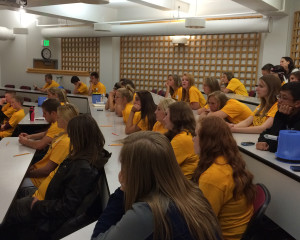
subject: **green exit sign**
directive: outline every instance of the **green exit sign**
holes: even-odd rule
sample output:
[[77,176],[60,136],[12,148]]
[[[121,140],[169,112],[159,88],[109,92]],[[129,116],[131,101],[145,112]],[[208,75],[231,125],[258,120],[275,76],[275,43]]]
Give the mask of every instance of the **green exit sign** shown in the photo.
[[45,47],[50,46],[50,41],[48,40],[43,40],[43,46]]

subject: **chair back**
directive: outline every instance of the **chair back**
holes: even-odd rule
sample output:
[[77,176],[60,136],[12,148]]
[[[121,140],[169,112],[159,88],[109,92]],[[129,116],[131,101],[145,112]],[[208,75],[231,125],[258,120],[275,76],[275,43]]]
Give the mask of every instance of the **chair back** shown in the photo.
[[157,94],[164,97],[165,95],[165,91],[163,90],[159,90]]
[[255,97],[256,95],[256,91],[252,90],[248,92],[248,95],[251,97]]
[[20,87],[20,89],[31,90],[31,87],[29,86],[24,86],[24,85]]
[[4,84],[4,87],[9,88],[15,88],[15,85],[10,84],[6,84],[5,86]]
[[255,229],[257,225],[259,225],[260,222],[270,202],[271,198],[270,192],[268,190],[265,185],[261,184],[262,183],[257,183],[256,186],[256,196],[253,205],[254,208],[253,215],[249,222],[246,230],[244,234],[243,235],[242,240],[252,239],[251,238],[251,236],[255,233]]

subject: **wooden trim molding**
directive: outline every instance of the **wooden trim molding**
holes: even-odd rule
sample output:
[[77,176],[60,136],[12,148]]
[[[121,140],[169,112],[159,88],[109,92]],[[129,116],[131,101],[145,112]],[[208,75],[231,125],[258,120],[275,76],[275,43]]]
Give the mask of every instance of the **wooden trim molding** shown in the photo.
[[27,68],[27,73],[47,74],[48,73],[58,75],[63,75],[80,76],[85,76],[87,77],[91,74],[87,71],[83,71],[65,70],[48,69],[34,68]]

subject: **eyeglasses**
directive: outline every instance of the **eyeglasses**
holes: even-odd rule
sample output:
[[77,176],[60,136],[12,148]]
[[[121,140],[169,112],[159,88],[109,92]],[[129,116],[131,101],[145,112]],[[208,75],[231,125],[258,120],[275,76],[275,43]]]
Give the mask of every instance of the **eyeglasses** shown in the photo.
[[292,99],[289,99],[289,98],[285,96],[281,96],[279,93],[277,96],[276,94],[276,98],[279,100],[288,101]]

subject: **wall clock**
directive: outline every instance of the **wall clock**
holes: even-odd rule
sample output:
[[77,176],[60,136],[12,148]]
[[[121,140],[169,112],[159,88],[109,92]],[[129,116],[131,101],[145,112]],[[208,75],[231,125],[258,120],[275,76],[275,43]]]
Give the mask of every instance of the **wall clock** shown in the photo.
[[48,48],[43,48],[43,51],[42,49],[41,54],[43,59],[47,59],[47,60],[51,58],[51,50]]

